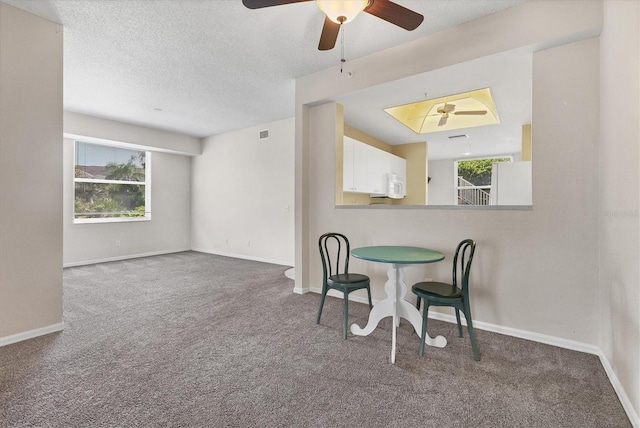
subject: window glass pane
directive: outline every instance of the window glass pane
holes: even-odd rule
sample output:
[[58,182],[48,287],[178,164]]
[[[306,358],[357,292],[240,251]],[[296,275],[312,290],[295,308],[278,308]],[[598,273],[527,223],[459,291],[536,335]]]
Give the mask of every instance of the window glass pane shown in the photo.
[[76,142],[75,167],[75,177],[86,179],[101,179],[125,181],[134,181],[145,182],[145,151],[140,151],[80,142]]
[[111,184],[84,182],[75,182],[75,219],[141,217],[145,217],[145,186],[133,184]]
[[511,158],[491,158],[489,159],[480,159],[464,161],[458,161],[458,176],[462,178],[471,185],[476,186],[491,186],[491,180],[492,164],[499,162],[509,162]]

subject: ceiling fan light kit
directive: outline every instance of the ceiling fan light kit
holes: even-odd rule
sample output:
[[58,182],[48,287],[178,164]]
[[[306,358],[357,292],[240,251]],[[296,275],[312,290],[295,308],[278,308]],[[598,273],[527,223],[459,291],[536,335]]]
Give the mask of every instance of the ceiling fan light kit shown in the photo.
[[370,1],[368,0],[352,0],[348,1],[332,0],[317,0],[318,7],[331,21],[337,24],[344,24],[352,21],[369,5]]
[[[334,47],[342,24],[348,23],[355,19],[359,13],[364,12],[372,15],[406,30],[411,31],[418,27],[425,19],[422,15],[395,3],[389,0],[316,0],[318,7],[325,15],[325,19],[318,48],[320,50],[330,50]],[[242,0],[244,6],[250,9],[254,9],[313,1],[311,0]]]

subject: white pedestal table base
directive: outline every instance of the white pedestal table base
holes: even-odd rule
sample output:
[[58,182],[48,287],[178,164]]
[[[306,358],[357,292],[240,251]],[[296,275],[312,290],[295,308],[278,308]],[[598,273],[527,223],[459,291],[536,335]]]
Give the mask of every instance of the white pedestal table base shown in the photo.
[[[385,285],[385,290],[387,297],[383,300],[375,304],[370,313],[369,319],[366,326],[362,328],[355,323],[351,325],[350,330],[354,335],[363,336],[369,335],[377,326],[382,319],[390,316],[393,317],[392,328],[392,338],[391,363],[395,364],[396,346],[396,329],[400,322],[401,317],[407,319],[412,325],[417,335],[420,337],[422,326],[422,316],[418,310],[411,304],[405,300],[407,290],[407,286],[404,281],[404,273],[403,268],[407,265],[397,264],[390,264],[388,271],[387,270],[388,279]],[[446,338],[442,336],[430,337],[427,332],[425,344],[441,348],[447,345]]]

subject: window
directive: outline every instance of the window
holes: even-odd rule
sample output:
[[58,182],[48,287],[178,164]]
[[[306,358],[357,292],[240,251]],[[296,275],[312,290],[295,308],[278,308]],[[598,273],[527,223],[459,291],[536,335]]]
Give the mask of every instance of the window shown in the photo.
[[490,201],[492,170],[493,164],[499,162],[511,162],[513,157],[501,157],[499,158],[490,158],[467,160],[462,160],[455,162],[456,174],[456,205],[489,205]]
[[74,177],[74,222],[80,223],[150,220],[150,191],[149,152],[112,146],[76,141],[75,146]]

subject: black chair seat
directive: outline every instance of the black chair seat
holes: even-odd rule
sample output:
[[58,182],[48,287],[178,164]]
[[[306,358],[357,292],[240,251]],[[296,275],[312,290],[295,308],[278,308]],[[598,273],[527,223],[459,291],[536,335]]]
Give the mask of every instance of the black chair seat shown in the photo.
[[439,282],[420,282],[412,286],[413,293],[417,295],[423,295],[420,297],[437,297],[454,299],[463,297],[463,293],[461,289],[450,284]]
[[359,288],[363,283],[367,283],[370,280],[368,276],[361,274],[349,273],[343,274],[333,275],[328,278],[327,281],[330,285],[343,286],[352,286],[357,285]]

